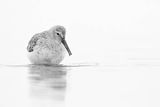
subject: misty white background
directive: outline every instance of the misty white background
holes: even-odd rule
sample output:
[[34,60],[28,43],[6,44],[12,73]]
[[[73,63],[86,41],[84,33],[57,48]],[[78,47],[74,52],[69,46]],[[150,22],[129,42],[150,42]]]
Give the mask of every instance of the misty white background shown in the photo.
[[0,64],[30,64],[25,54],[27,53],[26,49],[28,42],[32,36],[36,33],[46,30],[55,25],[62,25],[66,27],[67,31],[66,38],[71,50],[73,54],[71,57],[66,57],[63,63],[77,63],[92,62],[110,64],[133,64],[135,59],[141,60],[145,59],[146,60],[139,63],[155,62],[160,56],[160,44],[159,40],[160,30],[160,0],[133,0],[135,1],[127,0],[1,0],[0,3],[0,50]]
[[[17,65],[28,64],[30,63],[27,57],[27,51],[26,49],[28,42],[34,34],[46,30],[55,25],[63,25],[67,29],[66,38],[69,46],[73,54],[71,57],[67,56],[62,63],[66,64],[97,63],[108,66],[67,67],[65,72],[65,67],[60,67],[56,68],[34,66],[20,67],[11,66],[7,67],[0,67],[0,100],[0,107],[7,107],[13,106],[18,107],[43,107],[58,107],[56,102],[60,103],[60,107],[64,105],[68,107],[107,107],[159,107],[160,93],[160,77],[160,36],[160,0],[0,0],[0,64],[9,65]],[[55,82],[64,83],[65,86],[63,91],[56,91],[52,88]],[[55,100],[57,95],[64,96],[64,101],[59,101]],[[35,72],[38,78],[35,77],[36,82],[32,82],[34,75]],[[45,96],[38,96],[43,94]]]

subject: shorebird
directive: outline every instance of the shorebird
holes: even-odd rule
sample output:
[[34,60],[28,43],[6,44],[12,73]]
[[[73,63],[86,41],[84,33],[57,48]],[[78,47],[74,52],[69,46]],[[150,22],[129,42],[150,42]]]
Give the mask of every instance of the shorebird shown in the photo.
[[68,51],[69,56],[72,55],[72,54],[69,48],[65,39],[66,30],[65,29],[63,26],[57,25],[58,26],[53,26],[53,27],[46,31],[41,32],[34,35],[33,36],[29,42],[27,48],[28,53],[28,57],[31,62],[31,63],[36,64],[48,64],[46,65],[58,64],[63,60],[65,56],[66,50]]

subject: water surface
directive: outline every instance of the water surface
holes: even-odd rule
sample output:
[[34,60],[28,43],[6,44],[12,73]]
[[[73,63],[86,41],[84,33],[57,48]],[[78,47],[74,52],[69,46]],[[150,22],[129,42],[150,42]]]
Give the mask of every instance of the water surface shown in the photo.
[[160,100],[160,66],[146,65],[108,65],[86,64],[75,64],[71,65],[59,65],[55,66],[39,65],[0,65],[0,107],[62,107],[90,107],[88,106],[97,107],[136,107],[156,107],[160,106],[159,102]]

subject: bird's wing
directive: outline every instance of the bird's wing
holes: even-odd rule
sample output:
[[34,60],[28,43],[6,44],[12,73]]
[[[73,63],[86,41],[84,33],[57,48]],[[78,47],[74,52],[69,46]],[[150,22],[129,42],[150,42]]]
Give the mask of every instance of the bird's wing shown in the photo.
[[27,49],[28,52],[32,52],[34,47],[35,47],[39,38],[40,37],[36,34],[37,35],[34,35],[31,39],[28,44]]
[[36,34],[32,37],[28,44],[27,48],[28,52],[32,52],[34,47],[37,45],[38,41],[42,40],[43,39],[47,39],[48,32],[44,31],[44,32]]

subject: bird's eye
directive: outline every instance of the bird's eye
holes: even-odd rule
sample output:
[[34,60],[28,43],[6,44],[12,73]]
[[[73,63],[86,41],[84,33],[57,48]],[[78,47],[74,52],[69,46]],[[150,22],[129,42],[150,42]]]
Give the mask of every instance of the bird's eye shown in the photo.
[[55,33],[59,36],[60,36],[60,33]]

